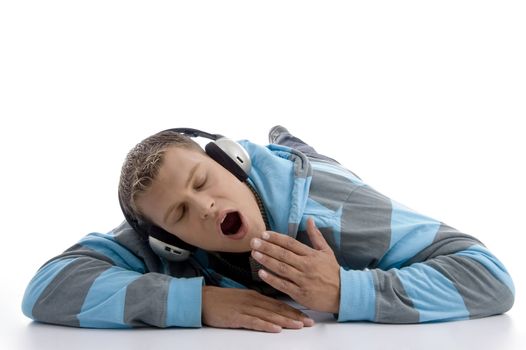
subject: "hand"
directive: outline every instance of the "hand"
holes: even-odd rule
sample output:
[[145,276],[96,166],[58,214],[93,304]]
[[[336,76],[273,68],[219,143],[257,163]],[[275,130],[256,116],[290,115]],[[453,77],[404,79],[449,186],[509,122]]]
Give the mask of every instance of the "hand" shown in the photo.
[[313,218],[308,218],[307,223],[307,233],[313,245],[314,249],[294,239],[282,234],[274,232],[264,232],[261,239],[251,239],[252,257],[268,269],[261,269],[258,273],[261,279],[273,287],[285,293],[301,305],[317,311],[337,313],[339,309],[340,287],[339,265],[333,252],[321,233],[316,227]]
[[304,326],[312,326],[315,322],[300,311],[281,301],[270,298],[252,290],[204,286],[202,297],[202,322],[209,326],[221,328],[244,328],[268,332],[280,332],[283,328],[300,329]]

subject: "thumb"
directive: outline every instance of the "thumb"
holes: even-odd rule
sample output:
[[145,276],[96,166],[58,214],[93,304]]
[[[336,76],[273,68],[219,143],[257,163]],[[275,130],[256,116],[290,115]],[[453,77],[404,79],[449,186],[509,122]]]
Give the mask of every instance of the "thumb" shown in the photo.
[[310,240],[313,246],[316,250],[324,250],[328,248],[330,249],[330,247],[323,236],[316,226],[313,218],[309,217],[307,220],[307,232]]

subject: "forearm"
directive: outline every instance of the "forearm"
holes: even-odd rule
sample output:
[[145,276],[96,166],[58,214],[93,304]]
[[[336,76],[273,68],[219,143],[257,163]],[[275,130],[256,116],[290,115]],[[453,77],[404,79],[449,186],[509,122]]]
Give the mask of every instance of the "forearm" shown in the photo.
[[201,327],[201,294],[202,278],[180,279],[157,273],[148,273],[144,274],[120,268],[99,260],[83,257],[77,258],[55,260],[40,269],[27,288],[23,302],[23,312],[32,319],[43,322],[70,326],[96,328],[125,328],[146,326],[165,327],[177,326],[184,327]]
[[163,274],[148,271],[143,260],[117,241],[110,235],[97,233],[86,236],[75,245],[40,268],[27,287],[24,297],[22,307],[24,314],[34,320],[49,323],[79,327],[106,328],[124,328],[145,326],[166,327],[176,326],[185,327],[201,327],[201,290],[203,282],[202,277],[188,278],[176,278]]
[[359,271],[341,269],[341,297],[338,321],[363,320],[385,323],[413,323],[485,317],[491,315],[502,313],[510,309],[514,300],[514,289],[511,279],[500,262],[480,245],[446,256],[438,256],[421,263],[416,263],[402,268],[385,271],[379,269]]

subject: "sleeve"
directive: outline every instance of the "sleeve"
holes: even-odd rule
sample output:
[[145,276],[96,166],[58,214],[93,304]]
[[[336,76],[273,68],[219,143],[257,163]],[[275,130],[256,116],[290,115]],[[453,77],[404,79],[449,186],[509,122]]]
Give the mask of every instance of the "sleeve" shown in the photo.
[[159,327],[201,327],[201,293],[203,281],[202,277],[186,278],[176,278],[156,272],[147,272],[144,262],[115,240],[111,234],[92,233],[62,254],[50,260],[40,268],[27,286],[22,304],[22,311],[28,317],[36,321],[69,326],[95,328],[129,328],[150,326]]
[[514,303],[514,286],[510,276],[501,262],[478,240],[442,223],[420,214],[380,194],[366,184],[358,187],[350,194],[342,214],[342,227],[340,247],[340,259],[344,266],[340,268],[341,286],[340,307],[337,321],[365,320],[383,323],[414,323],[478,318],[506,312]]

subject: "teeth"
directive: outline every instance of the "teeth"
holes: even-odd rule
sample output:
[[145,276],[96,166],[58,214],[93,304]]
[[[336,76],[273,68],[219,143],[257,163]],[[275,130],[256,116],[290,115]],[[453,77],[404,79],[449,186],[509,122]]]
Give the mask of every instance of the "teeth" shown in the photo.
[[226,218],[226,214],[222,219],[220,223],[221,225],[223,223]]

